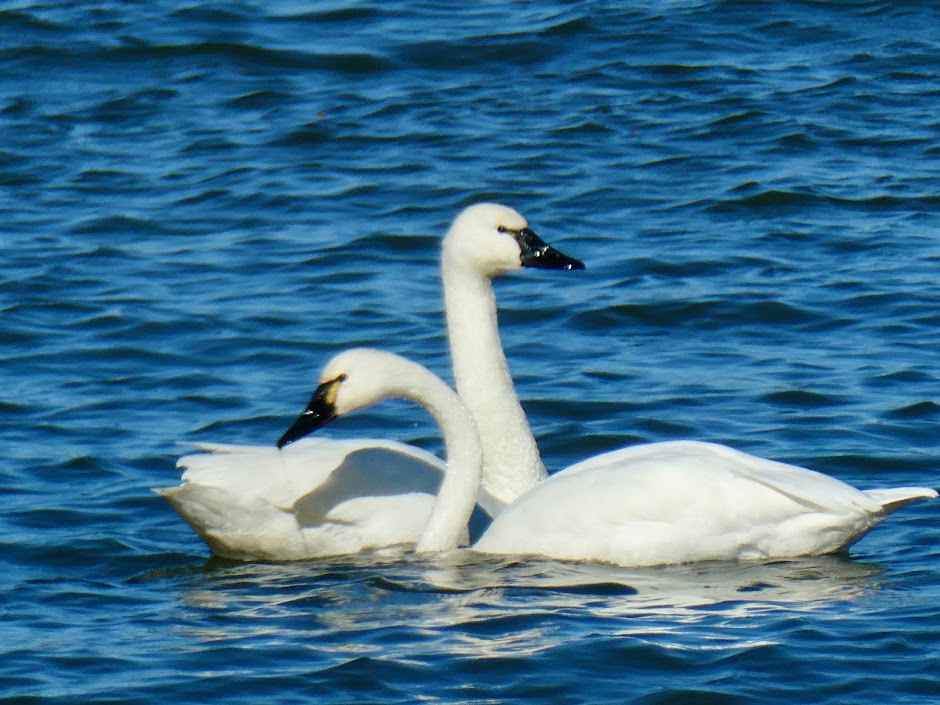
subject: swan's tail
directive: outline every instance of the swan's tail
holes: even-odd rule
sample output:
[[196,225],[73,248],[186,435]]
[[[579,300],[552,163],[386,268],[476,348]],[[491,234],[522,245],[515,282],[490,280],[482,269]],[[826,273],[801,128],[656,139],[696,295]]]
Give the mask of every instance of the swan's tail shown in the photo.
[[883,510],[887,514],[892,513],[910,502],[922,499],[932,499],[938,497],[938,492],[932,489],[923,487],[904,487],[900,488],[864,490],[866,495],[881,505]]

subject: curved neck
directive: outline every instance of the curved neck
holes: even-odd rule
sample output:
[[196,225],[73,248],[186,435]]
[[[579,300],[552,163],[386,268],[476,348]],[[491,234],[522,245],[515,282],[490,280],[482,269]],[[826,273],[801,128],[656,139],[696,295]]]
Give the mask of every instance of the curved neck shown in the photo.
[[472,418],[456,394],[433,373],[414,363],[408,363],[397,377],[394,394],[416,402],[428,410],[439,426],[444,437],[447,466],[438,495],[424,531],[417,544],[416,552],[450,550],[459,546],[465,534],[475,503],[481,477],[482,451]]
[[[457,390],[460,397],[470,412],[478,429],[483,450],[482,488],[500,504],[506,506],[547,476],[534,437],[515,391],[499,335],[495,297],[490,279],[449,256],[445,245],[442,257],[442,275],[448,335]],[[502,507],[484,507],[494,516]]]

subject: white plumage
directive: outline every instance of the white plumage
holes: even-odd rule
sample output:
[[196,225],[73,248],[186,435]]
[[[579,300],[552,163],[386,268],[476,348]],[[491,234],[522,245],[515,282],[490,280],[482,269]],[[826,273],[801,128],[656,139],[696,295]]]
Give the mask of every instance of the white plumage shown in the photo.
[[[217,555],[244,560],[288,560],[351,553],[373,548],[416,543],[429,519],[444,465],[439,458],[418,448],[395,442],[364,439],[343,441],[320,439],[287,446],[281,451],[273,447],[195,444],[200,453],[182,457],[176,465],[184,470],[181,486],[158,490]],[[486,428],[501,435],[495,442],[502,451],[486,467],[477,499],[484,511],[494,514],[545,475],[528,423],[516,397],[498,336],[491,278],[524,267],[571,269],[584,266],[550,247],[531,232],[524,218],[512,209],[494,204],[479,204],[466,209],[453,221],[442,246],[442,269],[451,346],[464,352],[454,356],[455,376],[463,389],[484,390],[481,414],[490,420]]]
[[[850,545],[894,511],[912,500],[936,498],[934,489],[916,487],[862,491],[818,472],[753,456],[716,444],[681,441],[636,446],[597,456],[548,478],[518,497],[495,520],[473,548],[484,553],[535,555],[564,560],[605,562],[623,566],[646,566],[707,560],[784,558],[831,553]],[[480,449],[477,432],[458,398],[426,369],[397,356],[372,350],[352,350],[331,360],[321,379],[335,385],[335,412],[330,419],[394,396],[404,396],[425,406],[441,424],[450,461],[427,531],[418,543],[418,550],[457,548],[456,541],[427,541],[429,534],[454,537],[467,525],[479,476]]]
[[[634,446],[590,458],[548,478],[513,385],[499,337],[491,278],[523,266],[571,269],[584,266],[538,241],[518,212],[492,203],[468,207],[454,222],[442,244],[442,268],[449,336],[458,391],[473,420],[467,433],[479,439],[483,461],[477,502],[496,519],[474,548],[484,552],[534,554],[563,559],[601,561],[632,566],[718,559],[776,558],[830,553],[850,544],[909,501],[936,497],[934,490],[920,487],[861,491],[820,473],[763,459],[714,444],[685,441]],[[304,440],[281,451],[270,447],[197,445],[204,453],[182,457],[183,485],[159,491],[217,554],[242,559],[285,560],[348,553],[400,544],[447,547],[439,535],[429,541],[426,525],[448,525],[447,534],[465,542],[468,517],[433,514],[444,463],[418,448],[387,441]],[[369,364],[369,355],[359,355],[357,372]]]
[[690,441],[676,441],[635,446],[596,456],[553,475],[520,497],[496,519],[474,548],[482,552],[536,554],[560,559],[604,561],[628,567],[723,559],[770,559],[831,553],[850,545],[895,510],[913,500],[937,497],[935,490],[918,487],[861,491],[829,476],[806,469],[764,459],[715,444]]
[[423,532],[440,485],[444,464],[438,457],[419,448],[392,441],[361,439],[347,441],[320,438],[303,440],[279,450],[275,447],[196,444],[201,453],[181,457],[177,466],[185,469],[180,486],[158,490],[217,555],[243,560],[290,560],[351,553],[400,544],[413,544]]

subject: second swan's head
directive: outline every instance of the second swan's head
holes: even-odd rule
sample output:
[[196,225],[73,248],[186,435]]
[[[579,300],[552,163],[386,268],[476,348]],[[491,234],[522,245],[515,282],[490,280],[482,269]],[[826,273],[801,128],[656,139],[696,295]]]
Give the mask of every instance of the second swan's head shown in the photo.
[[321,428],[334,419],[349,413],[375,404],[385,399],[400,395],[403,391],[412,368],[417,366],[396,355],[377,350],[364,348],[347,350],[331,359],[320,375],[319,384],[306,408],[279,440],[276,445],[281,448]]
[[543,241],[529,227],[526,219],[512,208],[494,203],[481,203],[466,208],[455,219],[443,241],[443,257],[462,266],[471,266],[490,278],[523,267],[572,270],[586,268],[581,261],[563,254]]

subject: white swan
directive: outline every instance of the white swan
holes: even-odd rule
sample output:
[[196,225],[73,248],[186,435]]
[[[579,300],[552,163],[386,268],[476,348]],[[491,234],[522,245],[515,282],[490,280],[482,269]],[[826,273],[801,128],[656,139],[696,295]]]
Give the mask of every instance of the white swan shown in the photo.
[[[242,560],[288,560],[349,553],[399,544],[413,544],[422,533],[441,480],[444,464],[433,454],[399,443],[368,439],[342,441],[319,439],[296,443],[280,451],[275,447],[193,444],[201,453],[181,457],[176,466],[184,469],[181,485],[158,490],[216,554]],[[449,335],[458,388],[470,398],[493,452],[485,466],[478,502],[492,515],[546,476],[532,434],[515,392],[499,339],[491,278],[519,268],[583,269],[584,265],[548,246],[529,229],[526,220],[512,209],[494,204],[479,204],[465,209],[455,220],[443,241],[441,263]]]
[[[870,529],[869,514],[888,514],[909,501],[937,496],[933,490],[924,488],[858,491],[825,475],[759,458],[717,444],[689,441],[644,444],[596,455],[557,473],[543,490],[546,474],[534,438],[517,397],[500,342],[490,272],[485,266],[458,267],[453,264],[484,255],[488,248],[468,253],[474,241],[453,230],[444,240],[442,264],[449,334],[457,389],[477,425],[484,455],[483,483],[495,502],[487,505],[488,512],[498,519],[477,546],[480,550],[498,547],[503,536],[512,535],[521,512],[528,522],[537,522],[543,511],[550,526],[560,514],[590,505],[576,493],[587,486],[588,479],[580,480],[570,494],[559,493],[564,478],[591,470],[590,478],[610,477],[611,482],[627,482],[624,492],[632,493],[644,485],[643,473],[658,475],[645,492],[636,492],[639,512],[648,501],[649,521],[668,521],[664,508],[676,502],[696,501],[703,507],[701,516],[717,522],[710,500],[726,504],[727,526],[715,535],[732,541],[732,525],[741,531],[748,522],[754,522],[754,533],[737,535],[739,556],[814,555],[833,551],[859,538],[843,522],[852,513],[847,509],[829,529],[825,524],[794,531],[791,539],[808,543],[793,546],[791,553],[781,553],[781,535],[775,528],[767,539],[775,545],[768,548],[759,535],[770,507],[748,505],[759,498],[755,488],[762,483],[774,493],[791,493],[794,499],[827,508],[855,502],[865,518],[859,521]],[[563,557],[561,545],[570,545],[570,555],[585,557],[592,539],[584,535],[553,535],[547,527],[526,533],[526,552]],[[620,517],[620,504],[605,508],[603,493],[597,497],[597,511]],[[670,495],[667,475],[688,489]],[[614,561],[634,565],[646,564],[642,554]],[[650,545],[647,558],[658,561],[664,557],[658,548]],[[739,496],[741,476],[751,479],[746,496]],[[677,549],[672,562],[686,560]],[[829,534],[829,544],[822,543],[821,534]],[[500,216],[507,222],[513,220],[511,213]],[[676,526],[679,536],[689,527]],[[825,522],[825,511],[814,519]],[[624,526],[619,531],[635,530]]]
[[[714,444],[689,442],[668,442],[628,448],[577,465],[544,480],[525,493],[499,515],[473,548],[486,553],[538,555],[556,559],[605,562],[625,566],[644,566],[710,560],[784,558],[831,553],[847,547],[903,505],[915,500],[935,498],[938,492],[924,487],[860,490],[825,475],[799,467],[769,461]],[[326,366],[310,405],[281,439],[290,443],[337,417],[396,395],[424,404],[441,426],[448,452],[448,469],[426,529],[417,545],[417,551],[456,549],[474,503],[481,453],[470,418],[445,384],[421,366],[389,353],[358,349],[339,354]]]

